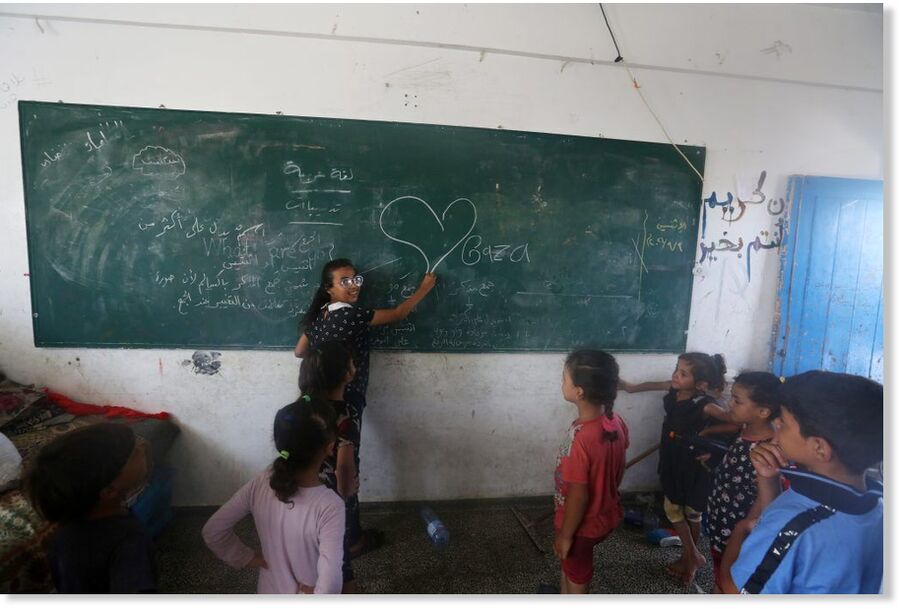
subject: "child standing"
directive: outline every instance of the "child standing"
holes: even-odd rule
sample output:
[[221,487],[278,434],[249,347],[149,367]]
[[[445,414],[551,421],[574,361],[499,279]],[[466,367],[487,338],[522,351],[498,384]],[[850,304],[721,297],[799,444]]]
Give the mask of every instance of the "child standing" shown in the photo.
[[555,481],[554,553],[561,561],[561,594],[586,594],[593,574],[593,548],[617,527],[623,515],[618,488],[624,474],[626,449],[629,443],[628,429],[622,418],[612,412],[618,381],[618,364],[610,354],[601,351],[581,350],[569,354],[564,366],[562,378],[562,393],[565,400],[576,405],[579,417],[572,423],[558,454]]
[[51,573],[57,592],[64,594],[140,593],[155,592],[157,588],[157,574],[150,535],[142,524],[127,507],[146,482],[150,471],[150,458],[146,443],[135,435],[130,427],[113,423],[100,423],[65,433],[45,446],[40,452],[26,477],[26,494],[38,513],[50,522],[60,524],[51,540],[48,555]]
[[[425,274],[418,289],[393,309],[372,309],[356,307],[364,280],[349,259],[339,258],[326,263],[321,270],[320,283],[300,324],[300,335],[294,351],[296,357],[305,357],[310,347],[315,347],[326,341],[333,340],[341,342],[353,353],[356,372],[354,379],[346,387],[345,398],[359,414],[360,426],[366,405],[366,396],[369,377],[369,327],[393,323],[405,319],[416,306],[434,287],[436,280],[434,272]],[[351,527],[352,536],[351,544],[352,555],[357,556],[378,546],[381,541],[377,531],[362,531],[359,521],[359,511],[351,515],[355,520]]]
[[703,511],[712,487],[712,477],[709,469],[682,439],[701,432],[714,420],[731,422],[728,413],[718,406],[709,394],[721,392],[724,387],[725,362],[721,354],[711,355],[689,351],[679,356],[676,367],[669,382],[647,382],[634,385],[623,381],[619,386],[629,393],[652,390],[669,390],[663,399],[665,413],[660,440],[658,471],[664,495],[664,510],[682,542],[682,556],[667,567],[667,573],[688,585],[693,581],[696,571],[707,562],[697,548]]
[[[880,384],[860,376],[813,370],[787,379],[781,389],[781,414],[775,421],[775,440],[757,446],[750,455],[758,476],[760,502],[764,510],[756,523],[748,518],[737,525],[723,557],[722,572],[723,591],[729,592],[756,593],[879,594],[883,578],[883,504],[881,483],[865,477],[866,470],[883,460],[883,389]],[[781,474],[790,481],[790,489],[779,495]],[[792,461],[798,468],[787,468]]]
[[356,371],[351,354],[341,343],[330,341],[310,348],[301,365],[299,377],[299,388],[303,394],[331,401],[336,415],[337,441],[337,450],[326,458],[320,472],[320,478],[324,484],[339,494],[344,501],[346,520],[344,541],[343,572],[343,593],[355,592],[355,578],[351,563],[350,541],[359,537],[359,530],[353,530],[359,523],[359,507],[358,496],[359,482],[357,470],[360,429],[360,415],[354,405],[344,400],[345,387],[353,378]]
[[742,426],[740,435],[735,439],[719,465],[715,469],[713,479],[713,490],[707,501],[706,515],[715,582],[713,592],[721,593],[721,584],[719,574],[722,554],[735,524],[749,515],[757,495],[756,477],[754,468],[750,460],[750,453],[759,443],[770,441],[774,434],[772,422],[779,414],[778,399],[779,379],[769,372],[746,372],[737,376],[732,387],[729,413],[733,422]]
[[[258,593],[300,593],[334,594],[341,592],[341,565],[345,518],[343,501],[319,481],[319,471],[326,458],[335,448],[335,417],[331,404],[324,400],[305,396],[279,410],[274,421],[274,442],[279,455],[270,468],[262,472],[236,492],[204,525],[202,535],[207,546],[222,560],[234,568],[259,568]],[[262,548],[261,552],[253,552],[234,534],[233,526],[248,514],[252,514]]]
[[350,260],[340,257],[325,264],[321,272],[320,283],[301,323],[301,333],[294,352],[296,357],[305,357],[310,346],[316,346],[326,341],[335,340],[342,343],[353,352],[358,375],[347,387],[348,391],[359,404],[359,411],[364,411],[369,371],[369,327],[393,323],[405,319],[415,307],[435,286],[436,276],[432,273],[426,273],[418,289],[394,309],[369,309],[356,307],[364,281]]

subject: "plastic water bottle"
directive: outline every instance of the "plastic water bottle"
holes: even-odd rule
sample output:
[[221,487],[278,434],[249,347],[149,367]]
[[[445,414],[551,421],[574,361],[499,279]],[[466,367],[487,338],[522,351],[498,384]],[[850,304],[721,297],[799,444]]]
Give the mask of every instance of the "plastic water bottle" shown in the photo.
[[443,523],[428,506],[422,506],[420,510],[420,514],[426,524],[426,531],[435,548],[439,550],[446,548],[449,543],[449,532]]

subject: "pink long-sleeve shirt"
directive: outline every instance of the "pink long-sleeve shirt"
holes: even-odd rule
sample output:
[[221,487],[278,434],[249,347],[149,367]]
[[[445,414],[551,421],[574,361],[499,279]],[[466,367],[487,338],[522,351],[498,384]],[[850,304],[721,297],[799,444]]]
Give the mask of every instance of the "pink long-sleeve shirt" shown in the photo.
[[245,545],[232,530],[235,524],[248,514],[252,514],[268,568],[259,568],[258,593],[297,593],[300,585],[313,586],[315,594],[333,594],[342,592],[342,576],[343,540],[345,524],[344,502],[336,493],[324,486],[300,488],[292,498],[293,504],[281,502],[269,486],[269,470],[262,472],[246,484],[214,514],[203,527],[202,536],[207,546],[224,562],[234,568],[243,568],[254,557],[254,551]]

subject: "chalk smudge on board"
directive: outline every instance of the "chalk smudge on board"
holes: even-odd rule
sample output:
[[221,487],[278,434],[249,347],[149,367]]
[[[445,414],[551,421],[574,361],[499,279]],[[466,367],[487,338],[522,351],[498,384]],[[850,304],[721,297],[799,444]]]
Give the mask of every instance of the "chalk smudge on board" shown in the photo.
[[216,352],[209,352],[197,351],[192,355],[192,359],[182,361],[182,365],[186,367],[190,366],[195,374],[211,375],[218,374],[222,363],[219,359],[222,353]]

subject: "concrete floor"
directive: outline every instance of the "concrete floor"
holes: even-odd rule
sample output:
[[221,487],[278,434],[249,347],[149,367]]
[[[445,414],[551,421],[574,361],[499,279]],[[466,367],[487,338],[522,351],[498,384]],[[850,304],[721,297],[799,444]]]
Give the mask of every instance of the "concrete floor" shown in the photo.
[[[540,582],[559,585],[559,563],[552,554],[552,519],[546,519],[536,527],[537,537],[547,551],[546,555],[537,549],[510,509],[513,505],[529,519],[536,519],[551,510],[551,498],[434,502],[429,503],[450,531],[450,546],[441,553],[432,547],[415,503],[371,503],[362,505],[363,527],[377,527],[386,534],[385,546],[354,561],[357,581],[363,592],[377,594],[535,594]],[[255,593],[256,573],[251,570],[235,571],[218,561],[202,542],[199,531],[215,508],[184,508],[177,510],[174,520],[157,540],[160,591],[165,593],[242,594]],[[595,549],[593,579],[590,592],[597,594],[684,594],[710,592],[712,585],[712,573],[709,564],[698,573],[695,586],[686,588],[664,575],[664,566],[679,556],[680,548],[661,548],[647,544],[641,529],[623,525]],[[250,547],[259,547],[252,521],[249,517],[238,525],[238,533]],[[707,542],[702,539],[700,548],[708,557]]]

